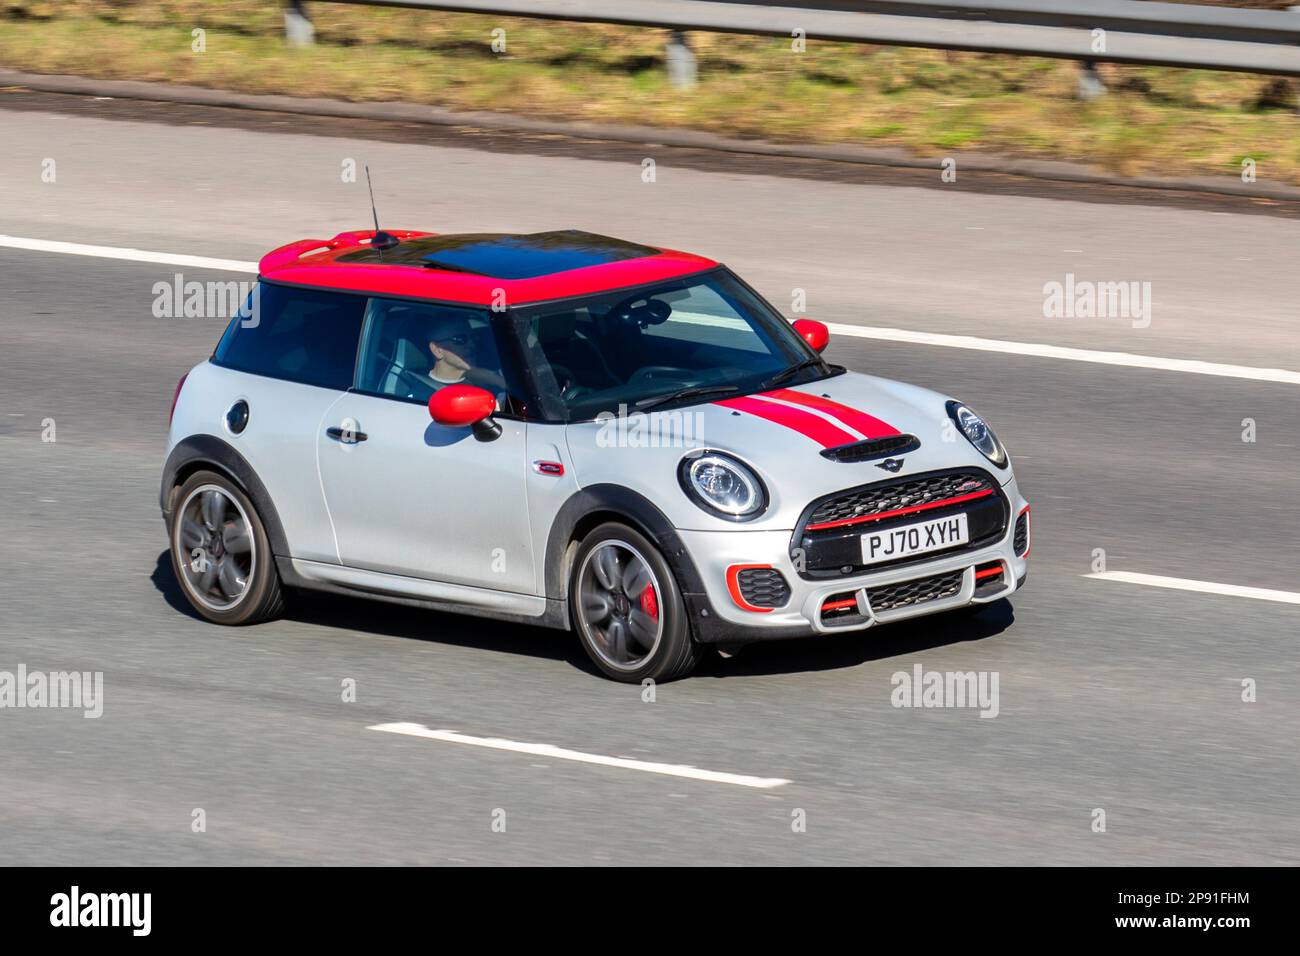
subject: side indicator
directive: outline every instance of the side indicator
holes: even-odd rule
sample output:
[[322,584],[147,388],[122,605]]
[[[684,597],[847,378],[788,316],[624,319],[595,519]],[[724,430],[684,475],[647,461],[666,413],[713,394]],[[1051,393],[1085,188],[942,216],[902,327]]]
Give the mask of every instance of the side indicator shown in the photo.
[[533,463],[534,470],[540,474],[557,477],[563,476],[565,472],[564,465],[560,462],[554,461],[538,460]]

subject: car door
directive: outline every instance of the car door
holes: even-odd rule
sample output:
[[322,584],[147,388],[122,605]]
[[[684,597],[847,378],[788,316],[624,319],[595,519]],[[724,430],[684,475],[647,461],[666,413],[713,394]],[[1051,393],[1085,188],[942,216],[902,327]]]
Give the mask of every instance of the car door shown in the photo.
[[[366,299],[355,295],[262,282],[223,336],[208,365],[195,370],[191,377],[206,397],[202,426],[219,436],[244,457],[267,490],[280,521],[292,557],[314,561],[336,562],[337,550],[324,499],[316,485],[317,431],[332,406],[351,387]],[[237,431],[231,429],[225,413],[238,402],[247,408],[244,426]]]
[[355,387],[333,406],[317,437],[320,481],[337,542],[339,562],[348,567],[526,594],[537,593],[526,494],[526,424],[500,415],[501,434],[493,441],[479,441],[469,429],[440,426],[431,420],[426,402],[438,384],[438,364],[429,350],[430,325],[462,322],[469,331],[455,338],[474,338],[482,352],[474,355],[476,373],[499,375],[497,352],[487,318],[475,312],[430,304],[371,298],[368,306]]

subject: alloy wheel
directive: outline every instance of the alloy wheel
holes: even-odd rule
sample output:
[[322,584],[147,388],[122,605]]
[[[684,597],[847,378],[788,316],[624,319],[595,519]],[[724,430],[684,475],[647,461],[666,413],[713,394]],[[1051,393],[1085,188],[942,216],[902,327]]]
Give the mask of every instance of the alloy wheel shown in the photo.
[[256,546],[249,518],[240,504],[225,489],[208,483],[193,490],[180,507],[176,520],[175,545],[185,585],[195,599],[212,610],[223,611],[235,607],[247,595],[256,564]]
[[663,637],[663,624],[659,583],[650,565],[637,549],[623,541],[611,540],[600,543],[585,556],[578,575],[579,624],[592,649],[612,668],[623,671],[636,670],[654,655]]

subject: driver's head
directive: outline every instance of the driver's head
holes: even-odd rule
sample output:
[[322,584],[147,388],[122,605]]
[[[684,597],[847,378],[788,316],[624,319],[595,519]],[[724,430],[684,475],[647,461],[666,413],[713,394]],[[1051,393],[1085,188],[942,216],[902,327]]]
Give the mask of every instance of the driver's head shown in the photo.
[[432,320],[427,331],[430,351],[436,359],[447,362],[455,367],[467,370],[473,364],[475,349],[474,337],[469,323],[464,317],[453,315],[445,315]]

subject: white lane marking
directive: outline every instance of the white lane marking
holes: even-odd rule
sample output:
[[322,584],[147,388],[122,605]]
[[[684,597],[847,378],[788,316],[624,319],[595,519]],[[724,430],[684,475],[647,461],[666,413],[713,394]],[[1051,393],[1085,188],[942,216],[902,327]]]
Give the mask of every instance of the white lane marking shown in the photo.
[[837,335],[1030,356],[1080,362],[1160,370],[1291,384],[1300,384],[1300,372],[1281,369],[1244,366],[1116,352],[1082,349],[1044,344],[1020,342],[889,328],[836,324],[828,324],[828,330]]
[[1293,604],[1300,604],[1300,593],[1161,576],[1130,572],[1108,571],[1091,573],[1083,576],[1089,578],[1172,589]]
[[[1245,366],[1050,345],[889,328],[827,323],[828,329],[837,335],[1048,358],[1063,360],[1292,384],[1300,384],[1300,371]],[[239,272],[257,274],[258,264],[253,262],[35,239],[0,235],[0,247]],[[709,316],[694,316],[685,320],[701,324],[722,325],[738,321]]]
[[366,729],[532,755],[713,782],[763,789],[771,789],[792,782],[785,779],[760,777],[705,770],[687,766],[651,762],[630,758],[604,756],[560,748],[552,745],[519,742],[505,739],[476,737],[446,730],[432,730],[421,724],[404,722],[373,725]]
[[133,261],[257,274],[258,263],[189,255],[153,252],[139,249],[92,245],[0,235],[0,247],[34,251]]

